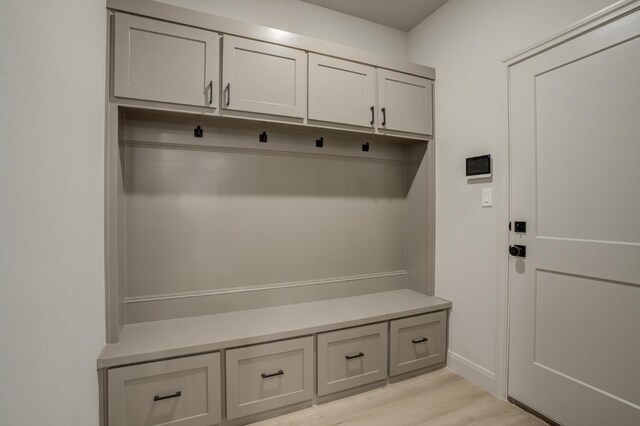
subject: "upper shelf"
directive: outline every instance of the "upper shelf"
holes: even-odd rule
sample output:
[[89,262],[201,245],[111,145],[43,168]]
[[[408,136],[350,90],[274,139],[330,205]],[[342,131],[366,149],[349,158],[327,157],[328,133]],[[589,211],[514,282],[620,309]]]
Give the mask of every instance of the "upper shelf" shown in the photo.
[[305,303],[201,316],[126,325],[121,334],[119,343],[106,345],[98,361],[98,368],[105,368],[191,354],[265,342],[389,320],[396,318],[421,314],[451,308],[451,302],[436,297],[428,296],[407,289]]

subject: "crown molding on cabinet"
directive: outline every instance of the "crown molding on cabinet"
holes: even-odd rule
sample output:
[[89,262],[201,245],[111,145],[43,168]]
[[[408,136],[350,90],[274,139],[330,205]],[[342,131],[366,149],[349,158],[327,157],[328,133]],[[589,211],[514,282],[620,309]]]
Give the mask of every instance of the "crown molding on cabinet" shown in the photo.
[[107,0],[107,7],[113,10],[157,19],[222,33],[271,43],[361,63],[435,80],[435,69],[430,67],[393,59],[371,52],[276,29],[258,25],[246,23],[206,13],[149,0]]

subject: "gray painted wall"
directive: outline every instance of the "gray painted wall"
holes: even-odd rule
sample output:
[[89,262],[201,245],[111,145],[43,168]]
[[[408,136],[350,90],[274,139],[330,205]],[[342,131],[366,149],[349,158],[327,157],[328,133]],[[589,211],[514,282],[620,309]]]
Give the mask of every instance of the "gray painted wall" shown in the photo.
[[[435,90],[435,120],[437,144],[436,173],[436,294],[453,302],[450,325],[450,348],[449,365],[491,391],[495,389],[497,286],[498,277],[505,272],[498,270],[498,256],[507,249],[498,245],[498,230],[508,224],[499,222],[499,212],[505,200],[500,199],[500,184],[508,159],[503,156],[500,121],[501,86],[499,65],[502,59],[548,37],[613,2],[609,0],[479,0],[473,1],[451,0],[409,32],[409,61],[436,67],[438,74]],[[465,177],[465,157],[492,153],[494,160],[494,180],[470,184]],[[494,208],[481,208],[481,190],[485,187],[493,187]]]
[[104,1],[60,1],[0,2],[0,195],[0,388],[0,425],[59,425],[82,426],[98,424],[98,380],[95,361],[105,341],[104,312],[104,222],[103,217],[105,54],[106,9]]
[[392,58],[406,60],[407,50],[407,33],[389,27],[297,0],[159,0],[161,2],[204,12],[237,20],[261,25],[312,37],[382,54]]
[[[375,141],[365,135],[324,134],[324,148],[317,148],[314,141],[324,131],[276,127],[268,130],[269,140],[265,145],[257,140],[259,125],[230,124],[219,120],[204,125],[204,138],[193,139],[194,119],[136,116],[125,119],[124,144],[124,248],[127,307],[126,321],[130,323],[348,296],[408,287],[424,293],[432,293],[429,235],[429,153],[424,142],[406,144]],[[362,152],[362,142],[370,141],[370,152]]]

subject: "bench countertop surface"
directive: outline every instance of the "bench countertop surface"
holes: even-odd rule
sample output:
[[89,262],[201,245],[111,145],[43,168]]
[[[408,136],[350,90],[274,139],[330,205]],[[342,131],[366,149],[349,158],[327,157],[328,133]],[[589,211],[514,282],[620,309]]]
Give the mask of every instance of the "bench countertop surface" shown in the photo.
[[306,335],[447,309],[451,307],[451,302],[432,296],[428,296],[406,289],[364,295],[257,309],[125,325],[121,333],[119,343],[107,344],[98,359],[98,369],[188,355]]

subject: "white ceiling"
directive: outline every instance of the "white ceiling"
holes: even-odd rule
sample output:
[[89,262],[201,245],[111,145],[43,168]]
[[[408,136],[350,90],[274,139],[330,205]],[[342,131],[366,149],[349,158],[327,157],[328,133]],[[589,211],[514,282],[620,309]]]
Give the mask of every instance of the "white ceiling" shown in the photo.
[[446,2],[448,0],[302,0],[306,2],[384,25],[403,31],[408,31],[423,20]]

